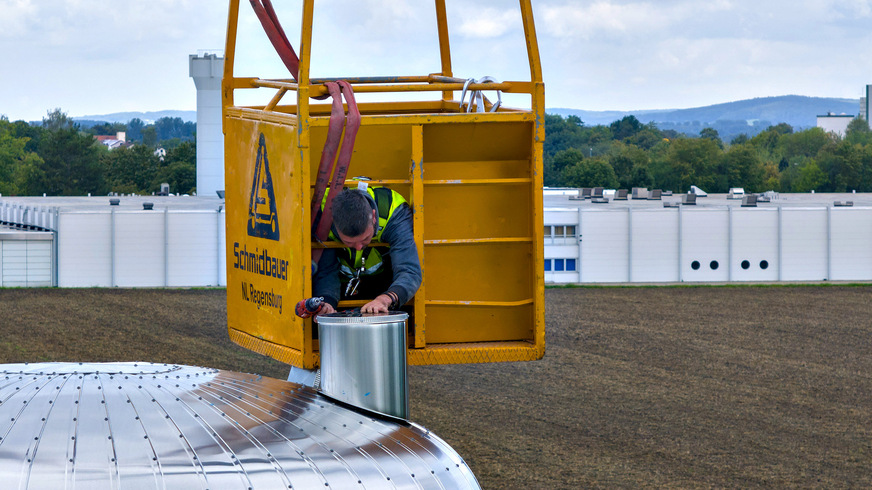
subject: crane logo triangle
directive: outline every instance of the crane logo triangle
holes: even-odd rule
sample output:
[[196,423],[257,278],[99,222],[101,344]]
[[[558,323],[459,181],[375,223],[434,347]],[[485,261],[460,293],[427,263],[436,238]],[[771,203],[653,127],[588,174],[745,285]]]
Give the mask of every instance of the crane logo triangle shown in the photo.
[[280,239],[280,235],[276,204],[272,179],[269,166],[264,133],[260,134],[250,198],[248,220],[248,235],[277,241]]

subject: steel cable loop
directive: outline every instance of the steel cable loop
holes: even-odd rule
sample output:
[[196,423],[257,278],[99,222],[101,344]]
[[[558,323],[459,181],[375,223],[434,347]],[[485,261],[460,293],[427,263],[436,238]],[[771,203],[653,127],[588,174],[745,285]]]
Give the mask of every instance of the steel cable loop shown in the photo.
[[[482,90],[468,90],[468,87],[472,84],[501,83],[491,76],[485,76],[478,80],[470,78],[465,81],[462,89],[460,101],[460,106],[462,109],[465,102],[467,91],[471,95],[465,110],[468,113],[473,112],[473,107],[475,107],[474,111],[482,113],[487,111],[485,109],[486,103],[491,103],[484,95]],[[494,90],[497,94],[497,102],[491,105],[491,108],[486,112],[496,112],[501,105],[501,90]]]

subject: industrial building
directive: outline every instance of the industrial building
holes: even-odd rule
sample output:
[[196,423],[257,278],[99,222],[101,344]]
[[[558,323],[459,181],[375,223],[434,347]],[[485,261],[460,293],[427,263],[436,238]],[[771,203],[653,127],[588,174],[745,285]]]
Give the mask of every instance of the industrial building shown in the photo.
[[0,197],[0,287],[189,287],[226,285],[224,223],[224,148],[221,121],[221,83],[224,61],[222,50],[203,50],[189,57],[189,73],[197,89],[197,188],[199,196]]
[[[872,194],[769,194],[770,201],[731,198],[726,194],[711,194],[687,205],[685,195],[615,199],[615,194],[606,192],[603,199],[579,199],[577,189],[545,189],[544,196],[544,274],[547,283],[631,283],[841,281],[872,281]],[[220,197],[152,196],[93,197],[0,197],[0,283],[3,287],[48,286],[71,287],[195,287],[226,286],[224,204]]]
[[607,193],[600,199],[579,198],[578,189],[546,189],[544,201],[545,247],[545,280],[551,283],[657,283],[704,282],[854,281],[872,281],[872,194],[784,194],[768,193],[764,196],[749,195],[741,198],[724,194],[711,194],[705,197],[680,195],[668,196],[618,196]]
[[848,125],[855,117],[854,115],[842,114],[835,114],[831,112],[825,115],[816,115],[816,127],[823,129],[826,132],[835,134],[842,138],[846,137]]
[[45,286],[80,287],[166,287],[224,286],[226,282],[224,247],[224,202],[218,197],[158,196],[133,196],[111,197],[0,197],[0,287]]

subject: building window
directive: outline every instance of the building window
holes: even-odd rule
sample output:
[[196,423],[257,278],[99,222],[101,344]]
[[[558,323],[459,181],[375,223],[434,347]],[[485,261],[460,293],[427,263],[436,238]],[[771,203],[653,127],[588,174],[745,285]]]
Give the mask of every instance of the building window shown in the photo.
[[544,259],[544,270],[547,272],[577,272],[577,259],[571,258],[556,258],[554,259]]
[[557,225],[553,226],[544,226],[544,237],[546,244],[565,245],[573,244],[577,238],[577,229],[576,225]]

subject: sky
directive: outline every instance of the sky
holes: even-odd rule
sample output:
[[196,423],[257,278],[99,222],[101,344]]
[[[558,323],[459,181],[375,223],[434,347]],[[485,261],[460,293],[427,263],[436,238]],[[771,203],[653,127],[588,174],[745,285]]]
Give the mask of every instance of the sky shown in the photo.
[[[743,99],[791,94],[826,97],[860,98],[866,84],[872,84],[872,63],[862,54],[872,49],[872,0],[656,0],[532,0],[546,89],[546,106],[590,110],[635,110],[697,107]],[[223,50],[227,22],[227,3],[214,0],[0,0],[0,114],[12,120],[39,120],[56,107],[73,117],[129,111],[195,110],[197,93],[188,73],[188,55],[203,50]],[[317,0],[312,47],[312,76],[421,75],[440,70],[433,1],[426,0]],[[491,76],[499,80],[530,80],[518,3],[511,0],[447,0],[454,75],[462,78]],[[288,78],[246,1],[242,0],[235,75]],[[273,0],[289,38],[298,48],[301,0]],[[506,105],[529,106],[529,97],[514,97]],[[261,95],[248,93],[240,100],[255,103]]]

